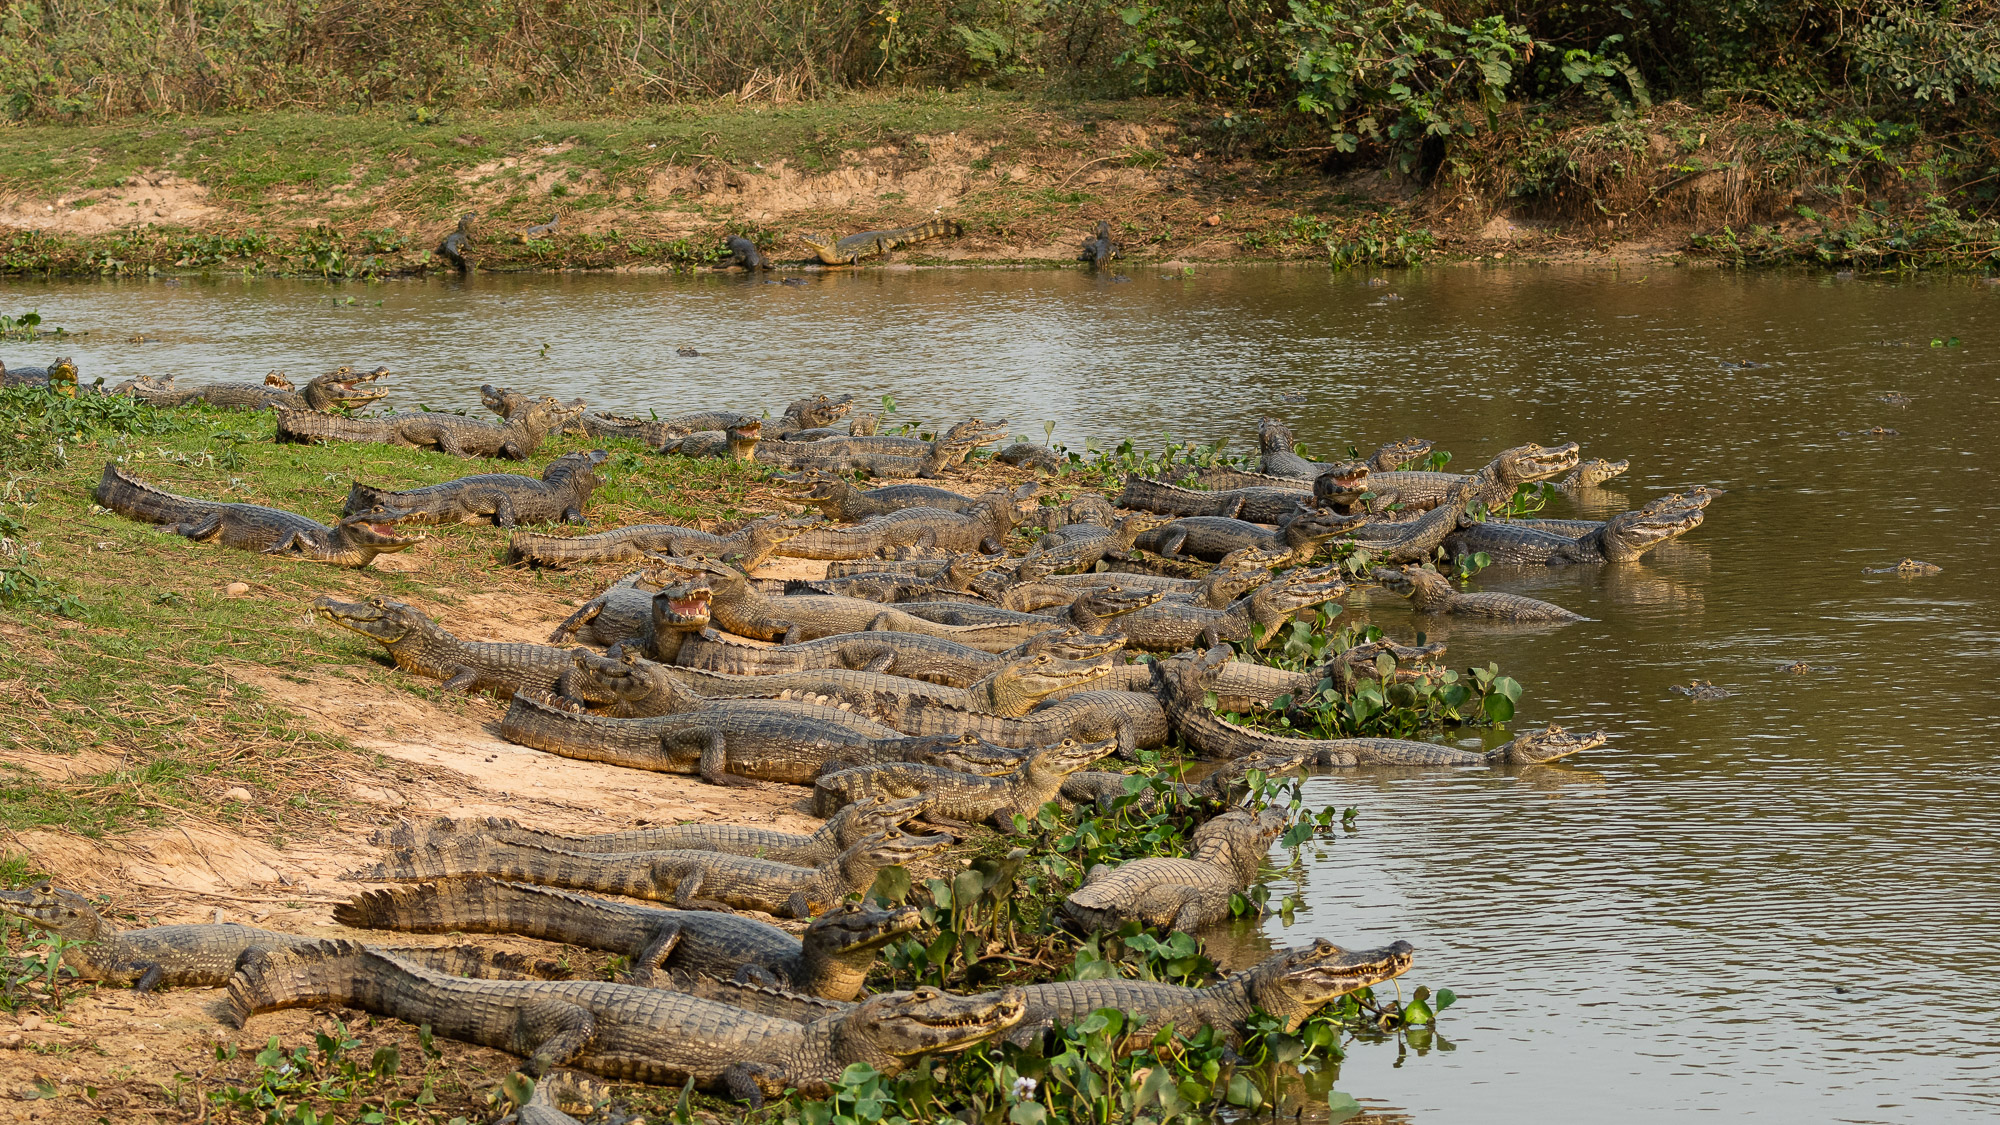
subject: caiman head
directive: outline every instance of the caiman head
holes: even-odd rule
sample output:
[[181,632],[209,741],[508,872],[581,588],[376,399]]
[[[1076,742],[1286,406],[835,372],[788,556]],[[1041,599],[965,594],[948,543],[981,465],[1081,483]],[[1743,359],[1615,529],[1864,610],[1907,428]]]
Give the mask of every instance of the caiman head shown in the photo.
[[[1029,751],[1018,748],[999,746],[969,732],[956,737],[936,736],[926,760],[943,767],[981,776],[1000,776],[1016,770],[1029,755]],[[919,760],[922,755],[912,754],[910,760]]]
[[1400,940],[1385,947],[1350,951],[1319,938],[1309,947],[1280,951],[1242,973],[1252,1003],[1284,1022],[1284,1031],[1294,1032],[1314,1013],[1345,994],[1399,977],[1413,965],[1413,946]]
[[712,590],[706,577],[696,577],[673,583],[658,591],[653,597],[651,610],[654,632],[658,634],[673,632],[699,633],[708,628],[711,622]]
[[1435,445],[1431,440],[1418,437],[1414,437],[1383,445],[1369,459],[1370,467],[1379,472],[1395,471],[1412,462],[1429,455]]
[[609,460],[608,450],[598,449],[566,454],[550,462],[543,472],[544,482],[573,482],[581,487],[586,496],[603,481],[594,471]]
[[1192,840],[1194,858],[1225,867],[1236,874],[1240,886],[1253,881],[1272,844],[1288,827],[1289,821],[1283,813],[1275,809],[1266,809],[1255,813],[1242,809],[1236,809],[1206,821],[1195,833]]
[[314,612],[330,623],[344,627],[387,645],[392,645],[413,634],[421,634],[437,630],[434,622],[420,611],[406,604],[373,596],[363,603],[345,603],[323,595],[314,601]]
[[1664,495],[1647,502],[1640,510],[1649,514],[1682,508],[1704,509],[1718,496],[1726,494],[1726,490],[1701,485],[1685,491]]
[[1608,520],[1601,536],[1602,549],[1608,560],[1618,562],[1635,560],[1654,547],[1685,534],[1699,526],[1704,521],[1704,512],[1700,507],[1686,508],[1667,507],[1650,513],[1643,509],[1619,514]]
[[[1359,679],[1382,680],[1386,674],[1395,682],[1407,682],[1425,675],[1435,674],[1443,670],[1434,664],[1421,663],[1442,655],[1447,649],[1444,641],[1431,642],[1422,646],[1404,646],[1391,641],[1381,640],[1356,645],[1338,654],[1321,667],[1320,675],[1345,686]],[[1385,673],[1379,659],[1386,655],[1394,665],[1393,671]],[[1404,662],[1412,662],[1412,667],[1403,667]]]
[[875,950],[922,926],[921,911],[912,905],[886,910],[872,908],[860,903],[849,902],[835,907],[823,913],[808,925],[802,939],[804,944],[829,954],[854,954]]
[[839,1021],[834,1038],[842,1060],[870,1062],[886,1074],[901,1070],[908,1060],[924,1054],[955,1052],[975,1045],[1017,1025],[1027,1012],[1026,995],[1017,988],[963,997],[925,986],[914,990],[878,994],[830,1020]]
[[1505,745],[1487,753],[1488,762],[1498,765],[1526,765],[1551,761],[1603,745],[1609,740],[1604,732],[1569,732],[1552,723],[1546,730],[1524,732]]
[[1348,587],[1336,566],[1309,570],[1301,568],[1287,572],[1281,577],[1265,584],[1250,595],[1251,617],[1264,627],[1264,635],[1258,644],[1260,648],[1276,636],[1279,628],[1296,612],[1338,599],[1347,593]]
[[427,537],[421,533],[408,533],[401,530],[391,517],[396,514],[379,507],[341,518],[334,526],[353,546],[370,549],[377,553],[394,553],[410,549],[424,542]]
[[972,552],[963,552],[952,556],[937,580],[939,585],[957,589],[964,589],[983,575],[1003,565],[1018,561],[1012,557],[1004,554],[984,555]]
[[1593,487],[1622,474],[1629,469],[1629,460],[1612,461],[1600,458],[1594,458],[1581,462],[1578,466],[1562,483],[1577,487]]
[[800,502],[820,507],[823,513],[830,516],[844,503],[859,494],[860,490],[850,481],[822,470],[812,468],[791,479],[780,479],[774,482],[792,498]]
[[1420,565],[1406,564],[1399,567],[1375,567],[1369,576],[1392,593],[1409,598],[1420,607],[1439,604],[1448,600],[1453,592],[1449,581],[1436,572]]
[[1265,418],[1260,421],[1257,432],[1260,447],[1264,452],[1292,453],[1295,441],[1293,433],[1287,425],[1277,419]]
[[1128,641],[1123,633],[1108,633],[1101,636],[1085,633],[1074,625],[1065,625],[1042,632],[1026,642],[1023,651],[1028,655],[1046,653],[1065,660],[1078,662],[1096,660],[1122,650]]
[[843,858],[853,857],[876,869],[911,863],[939,853],[956,842],[951,835],[917,836],[895,831],[875,833],[863,838],[843,853]]
[[334,408],[355,409],[371,405],[388,397],[389,391],[363,385],[373,383],[389,374],[391,370],[385,365],[363,373],[356,373],[349,365],[343,365],[327,373],[308,381],[306,393],[318,409]]
[[1199,603],[1209,606],[1224,606],[1271,581],[1272,571],[1265,568],[1245,569],[1227,565],[1218,565],[1201,583],[1197,597]]
[[1339,506],[1346,507],[1357,503],[1369,489],[1370,466],[1366,461],[1350,460],[1335,463],[1320,472],[1313,482],[1313,502],[1321,507]]
[[[296,390],[295,384],[281,371],[273,370],[266,375],[263,381],[263,385],[286,391]],[[334,373],[343,374],[351,374],[351,368],[344,365],[335,369]]]
[[482,384],[480,391],[481,402],[489,411],[504,419],[511,419],[515,414],[525,411],[535,400],[529,395],[506,388],[501,388],[491,384]]
[[756,447],[761,439],[761,420],[749,419],[730,426],[725,432],[730,458],[739,461],[749,461],[754,459]]
[[707,701],[684,689],[670,673],[632,648],[621,648],[612,654],[600,654],[581,647],[575,651],[571,669],[560,679],[560,691],[567,700],[614,715],[640,713],[666,714],[698,709]]
[[782,418],[786,429],[810,429],[831,426],[850,412],[853,395],[847,395],[836,398],[823,394],[817,394],[802,398],[791,403],[785,408]]
[[116,927],[101,917],[97,909],[83,896],[58,888],[46,880],[30,888],[0,891],[0,913],[21,919],[71,941],[94,941],[106,939],[117,933]]
[[1531,443],[1505,450],[1495,458],[1489,467],[1498,481],[1509,486],[1552,478],[1577,467],[1580,447],[1574,441],[1555,447],[1545,447]]
[[1023,657],[1002,665],[969,686],[967,690],[985,699],[997,715],[1016,717],[1024,716],[1043,700],[1054,693],[1088,684],[1107,677],[1113,669],[1107,664],[1074,662],[1044,652]]
[[1145,588],[1129,588],[1118,585],[1109,585],[1095,588],[1077,600],[1088,613],[1100,618],[1111,618],[1134,612],[1159,602],[1166,594],[1162,591]]
[[1029,756],[1028,763],[1030,769],[1039,772],[1051,772],[1065,777],[1111,754],[1117,747],[1117,740],[1115,738],[1094,742],[1086,742],[1074,739],[1067,739],[1038,749]]
[[552,397],[544,396],[534,400],[518,413],[508,416],[509,421],[519,419],[526,425],[540,429],[543,433],[557,433],[581,416],[586,407],[581,399],[564,403]]
[[872,798],[845,806],[828,819],[834,828],[837,843],[844,849],[864,838],[880,833],[893,832],[928,810],[933,800],[926,794],[894,801]]
[[1232,647],[1226,643],[1216,645],[1201,653],[1183,652],[1161,663],[1160,671],[1173,699],[1206,709],[1202,702],[1204,696],[1234,655]]
[[767,516],[747,525],[748,537],[753,545],[753,550],[768,550],[792,539],[820,525],[822,517],[810,515],[802,517]]
[[1308,542],[1321,542],[1361,526],[1368,518],[1365,513],[1357,512],[1342,514],[1329,507],[1310,507],[1302,503],[1285,525],[1288,537],[1302,537]]

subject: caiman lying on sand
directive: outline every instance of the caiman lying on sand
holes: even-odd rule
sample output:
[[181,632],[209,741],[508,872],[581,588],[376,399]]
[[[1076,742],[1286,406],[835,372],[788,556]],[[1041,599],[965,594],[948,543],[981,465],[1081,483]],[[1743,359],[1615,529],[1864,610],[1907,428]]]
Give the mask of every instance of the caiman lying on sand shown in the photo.
[[961,552],[950,556],[945,567],[927,579],[892,571],[871,572],[803,583],[797,592],[828,593],[890,604],[907,601],[943,600],[984,601],[975,591],[974,584],[989,572],[1017,561],[1006,555],[981,555],[970,552]]
[[932,765],[909,763],[885,763],[824,774],[814,785],[814,810],[817,815],[830,815],[852,802],[870,799],[907,799],[920,797],[928,801],[925,820],[942,825],[988,822],[1002,831],[1012,831],[1015,813],[1031,817],[1059,794],[1064,777],[1107,755],[1114,748],[1111,742],[1085,743],[1069,740],[1029,753],[1018,767],[1001,776],[982,776]]
[[1088,932],[1116,931],[1126,920],[1137,920],[1144,926],[1190,931],[1230,918],[1230,899],[1253,883],[1273,842],[1288,826],[1284,814],[1268,809],[1258,813],[1236,810],[1210,820],[1194,832],[1192,855],[1186,858],[1158,856],[1132,859],[1115,867],[1099,864],[1089,871],[1082,886],[1068,896],[1063,906],[1065,914]]
[[592,853],[680,850],[710,851],[768,859],[806,867],[828,862],[867,836],[896,829],[922,813],[926,805],[921,797],[889,802],[873,800],[847,805],[811,834],[802,835],[746,825],[710,822],[682,823],[586,836],[572,836],[528,828],[506,818],[451,819],[439,818],[426,823],[404,822],[375,834],[373,842],[401,848],[434,845],[458,838],[481,837],[514,844],[527,844],[569,852]]
[[1523,733],[1507,745],[1482,753],[1430,743],[1387,738],[1303,739],[1275,735],[1225,722],[1204,701],[1232,652],[1227,646],[1217,646],[1198,656],[1182,655],[1165,662],[1156,681],[1175,731],[1203,757],[1227,759],[1262,753],[1301,753],[1306,761],[1322,766],[1345,767],[1368,765],[1438,766],[1521,765],[1551,761],[1607,742],[1604,733],[1571,734],[1553,725],[1544,731]]
[[919,1056],[953,1052],[981,1042],[1019,1023],[1026,1005],[1018,989],[962,999],[929,989],[878,994],[849,1009],[805,1025],[674,992],[608,982],[488,982],[449,977],[347,941],[333,941],[261,956],[230,981],[231,1016],[239,1027],[254,1013],[309,1004],[340,1004],[430,1027],[434,1033],[527,1056],[526,1070],[538,1076],[560,1066],[573,1066],[616,1079],[720,1091],[757,1105],[794,1088],[809,1097],[823,1096],[848,1067],[860,1063],[894,1076]]
[[[46,882],[24,889],[0,890],[0,914],[16,917],[75,943],[64,948],[59,960],[81,980],[131,987],[147,993],[158,987],[221,987],[254,953],[311,945],[315,939],[230,923],[166,925],[124,931],[103,916],[86,898]],[[446,972],[464,975],[549,975],[555,969],[514,955],[490,953],[463,945],[430,948],[400,948],[396,951]]]
[[416,608],[376,596],[356,605],[321,595],[314,603],[314,611],[325,620],[382,643],[401,670],[443,682],[444,690],[491,694],[505,700],[517,691],[552,692],[573,666],[572,649],[523,643],[468,642],[458,639]]
[[[676,588],[686,572],[670,567],[648,567],[623,576],[595,598],[584,604],[552,632],[549,643],[564,644],[574,641],[601,647],[648,638],[660,607],[655,595]],[[707,627],[709,608],[709,589],[704,581],[697,590],[691,587],[681,607],[693,618],[698,616],[699,624],[690,624],[691,631]],[[684,635],[679,629],[662,630],[657,643],[674,644]]]
[[115,464],[107,464],[94,496],[98,504],[127,518],[165,526],[166,530],[197,542],[350,567],[365,567],[379,554],[404,551],[424,541],[422,535],[401,535],[394,526],[351,516],[330,527],[288,511],[257,505],[200,500],[169,493],[126,473]]
[[606,450],[570,453],[549,462],[540,480],[516,474],[478,474],[415,489],[391,491],[354,481],[344,507],[345,516],[363,516],[378,522],[425,525],[491,522],[500,527],[513,527],[516,523],[585,522],[584,509],[600,480],[594,471],[609,458]]
[[853,265],[866,258],[885,257],[896,250],[922,241],[963,235],[963,225],[952,219],[935,219],[906,228],[866,231],[844,237],[830,244],[802,235],[801,239],[815,254],[820,262],[827,265]]
[[996,653],[924,634],[877,631],[836,635],[809,642],[781,646],[753,645],[711,633],[684,640],[677,663],[683,666],[744,675],[766,675],[784,672],[842,668],[887,674],[964,688],[1008,661],[1045,652],[1070,661],[1096,660],[1123,647],[1125,638],[1119,634],[1094,636],[1068,625],[1042,632],[1014,649]]
[[1414,611],[1425,614],[1442,614],[1515,622],[1568,622],[1584,620],[1582,616],[1552,603],[1518,595],[1494,592],[1467,593],[1453,589],[1449,580],[1435,571],[1416,565],[1406,565],[1396,569],[1376,568],[1371,576],[1391,591],[1409,598]]
[[465,457],[500,457],[522,461],[533,455],[548,435],[558,431],[583,410],[579,405],[566,405],[545,397],[524,413],[500,426],[444,411],[393,415],[383,418],[353,418],[318,412],[275,408],[278,420],[277,441],[311,444],[338,441],[388,444],[412,448],[427,448]]
[[[929,760],[957,736],[910,736],[839,709],[811,703],[739,700],[714,703],[686,713],[642,718],[617,718],[588,715],[517,693],[498,731],[507,740],[562,756],[661,772],[695,774],[714,784],[745,785],[757,779],[807,785],[827,770],[882,761]],[[1157,702],[1133,692],[1101,694],[1133,697],[1131,706],[1060,703],[1050,716],[1010,720],[982,717],[997,723],[1013,723],[1053,743],[1077,727],[1134,731],[1130,737],[1139,745],[1158,745],[1165,737],[1164,717],[1148,724],[1144,711],[1159,715]]]
[[140,379],[119,387],[118,392],[158,407],[177,407],[199,401],[215,407],[260,410],[279,407],[325,412],[365,407],[388,397],[388,391],[366,386],[390,373],[385,365],[368,372],[356,374],[350,366],[343,365],[330,372],[309,380],[302,392],[278,371],[268,374],[262,384],[240,383],[218,383],[181,387],[171,375],[163,379]]
[[661,974],[708,976],[774,986],[837,1000],[855,1000],[882,947],[921,926],[921,916],[913,906],[884,911],[853,904],[839,905],[815,918],[800,939],[766,923],[733,914],[646,907],[532,885],[481,877],[366,892],[334,908],[334,920],[352,928],[417,933],[469,933],[512,934],[622,954],[629,962],[623,979],[631,984],[657,985]]
[[509,543],[509,560],[557,568],[589,563],[634,561],[666,557],[716,559],[749,572],[764,564],[783,544],[817,526],[817,518],[791,519],[774,515],[751,522],[724,536],[673,524],[638,524],[583,536],[563,536],[517,531]]
[[[964,514],[988,502],[985,496],[968,495],[929,485],[903,484],[884,486],[864,491],[842,477],[816,470],[809,470],[794,481],[780,481],[802,502],[819,508],[828,520],[845,523],[856,522],[913,507],[939,508]],[[1018,487],[1013,495],[1016,502],[1026,502],[1034,496],[1036,486],[1029,484]]]
[[[1028,1009],[1025,1019],[1004,1038],[1022,1047],[1035,1043],[1055,1022],[1072,1027],[1103,1007],[1123,1011],[1131,1017],[1130,1033],[1120,1039],[1126,1050],[1142,1046],[1170,1025],[1184,1035],[1204,1026],[1215,1027],[1229,1043],[1240,1044],[1252,1016],[1259,1011],[1276,1017],[1287,1031],[1294,1031],[1316,1012],[1348,993],[1398,977],[1412,966],[1414,949],[1402,940],[1378,949],[1346,950],[1321,939],[1309,947],[1281,951],[1204,989],[1116,978],[1036,984],[1020,988]],[[850,1009],[849,1005],[777,989],[704,979],[684,986],[698,995],[776,1017],[806,1022]]]
[[873,833],[825,864],[803,867],[722,853],[672,850],[624,853],[575,853],[473,837],[450,840],[443,844],[394,851],[385,861],[353,873],[349,878],[372,882],[416,882],[473,875],[657,901],[670,901],[681,908],[754,909],[780,916],[804,919],[870,887],[879,869],[933,856],[955,842],[950,836],[911,836],[899,833]]

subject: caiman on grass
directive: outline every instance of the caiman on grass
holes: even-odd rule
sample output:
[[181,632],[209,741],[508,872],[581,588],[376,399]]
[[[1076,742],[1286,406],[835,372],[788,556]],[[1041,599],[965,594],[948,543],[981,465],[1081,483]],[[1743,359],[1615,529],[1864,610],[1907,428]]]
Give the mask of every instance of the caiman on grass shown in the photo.
[[271,372],[261,384],[225,382],[181,388],[172,375],[161,379],[142,378],[120,386],[117,392],[154,406],[172,408],[198,401],[214,407],[260,410],[282,407],[323,412],[358,409],[387,398],[388,392],[368,385],[390,373],[386,366],[358,374],[345,364],[328,373],[309,380],[302,392],[279,372]]
[[488,522],[509,529],[518,523],[585,522],[584,508],[601,481],[595,470],[609,458],[606,450],[570,453],[550,462],[540,480],[516,474],[478,474],[415,489],[395,491],[353,482],[342,513],[387,523],[433,525]]
[[467,642],[456,638],[422,612],[406,604],[375,597],[363,603],[346,603],[324,595],[314,601],[314,612],[327,621],[382,643],[401,670],[442,681],[445,691],[484,692],[506,700],[517,691],[550,692],[573,666],[572,649],[524,643]]
[[806,1025],[683,994],[611,982],[488,982],[449,977],[347,941],[336,941],[261,956],[230,981],[232,1019],[240,1027],[255,1013],[308,1004],[339,1004],[429,1027],[433,1033],[526,1056],[525,1069],[538,1076],[556,1067],[573,1066],[619,1080],[677,1087],[689,1082],[754,1104],[794,1088],[807,1096],[823,1096],[848,1067],[860,1063],[886,1075],[896,1075],[917,1057],[969,1048],[1019,1023],[1027,1005],[1017,990],[960,999],[930,989],[882,994]]
[[[85,897],[45,882],[26,889],[0,890],[0,913],[20,919],[74,943],[63,948],[59,961],[80,979],[133,988],[145,993],[160,987],[219,987],[256,953],[311,945],[315,939],[230,923],[163,925],[124,931],[103,916]],[[462,975],[552,975],[556,969],[510,954],[493,954],[463,945],[429,948],[402,948],[397,951],[444,971]]]
[[583,408],[546,397],[522,414],[500,426],[444,411],[392,415],[382,418],[354,418],[319,412],[277,408],[277,441],[314,444],[338,441],[387,444],[410,448],[433,449],[463,457],[498,457],[526,461],[551,433],[558,431]]
[[509,560],[555,568],[602,562],[619,562],[669,558],[713,558],[750,572],[764,564],[783,543],[813,528],[818,520],[772,516],[753,521],[724,536],[673,524],[636,524],[590,535],[570,536],[517,532],[509,543]]
[[672,850],[628,853],[576,853],[474,837],[452,839],[441,844],[394,851],[386,861],[350,874],[357,881],[414,882],[474,875],[672,903],[681,908],[754,909],[784,917],[807,918],[869,888],[880,868],[910,863],[934,855],[955,843],[950,836],[911,836],[899,833],[872,833],[827,863],[805,867],[722,853]]
[[169,493],[131,475],[114,464],[107,464],[93,496],[98,504],[127,518],[159,525],[194,542],[351,567],[365,567],[379,554],[403,551],[422,543],[423,535],[400,535],[392,525],[374,522],[351,516],[330,527],[295,513],[259,505],[200,500]]
[[334,920],[352,928],[417,933],[511,934],[616,953],[629,959],[623,980],[631,984],[660,985],[664,976],[704,976],[780,987],[838,1000],[855,1000],[882,947],[920,927],[922,917],[914,907],[880,910],[844,903],[817,916],[797,938],[767,923],[734,914],[647,907],[532,885],[479,877],[367,892],[334,908]]
[[1157,682],[1171,722],[1186,743],[1205,757],[1227,759],[1262,753],[1300,753],[1305,761],[1322,766],[1349,767],[1365,765],[1420,766],[1526,765],[1553,760],[1604,744],[1608,738],[1602,733],[1568,733],[1553,724],[1544,731],[1522,733],[1508,744],[1482,753],[1431,743],[1376,737],[1316,739],[1284,737],[1229,723],[1216,714],[1205,701],[1221,671],[1234,654],[1227,646],[1217,646],[1198,656],[1182,655],[1164,663]]

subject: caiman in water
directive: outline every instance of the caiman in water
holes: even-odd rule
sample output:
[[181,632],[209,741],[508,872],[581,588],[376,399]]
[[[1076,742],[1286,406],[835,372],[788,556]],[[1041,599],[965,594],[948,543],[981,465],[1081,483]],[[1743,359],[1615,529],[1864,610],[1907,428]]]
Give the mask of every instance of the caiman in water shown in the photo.
[[1435,571],[1416,565],[1406,565],[1396,569],[1376,568],[1371,576],[1390,590],[1408,597],[1414,611],[1426,614],[1443,614],[1515,622],[1568,622],[1584,620],[1582,616],[1555,604],[1518,595],[1494,592],[1467,593],[1453,589],[1449,580]]
[[94,496],[98,504],[128,518],[158,525],[195,542],[352,567],[365,567],[379,554],[403,551],[423,542],[423,535],[401,535],[393,525],[350,516],[332,527],[285,510],[250,504],[207,501],[171,494],[125,472],[115,464],[107,464]]

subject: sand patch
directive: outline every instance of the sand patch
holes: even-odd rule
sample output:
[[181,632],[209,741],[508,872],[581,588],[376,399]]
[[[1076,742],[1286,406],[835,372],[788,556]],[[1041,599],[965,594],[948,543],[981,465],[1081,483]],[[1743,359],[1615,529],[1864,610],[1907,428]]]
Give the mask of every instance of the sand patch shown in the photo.
[[126,178],[122,186],[64,194],[52,199],[12,194],[0,197],[0,224],[64,234],[85,235],[149,224],[193,226],[223,218],[226,212],[211,203],[209,189],[169,171],[144,170]]

